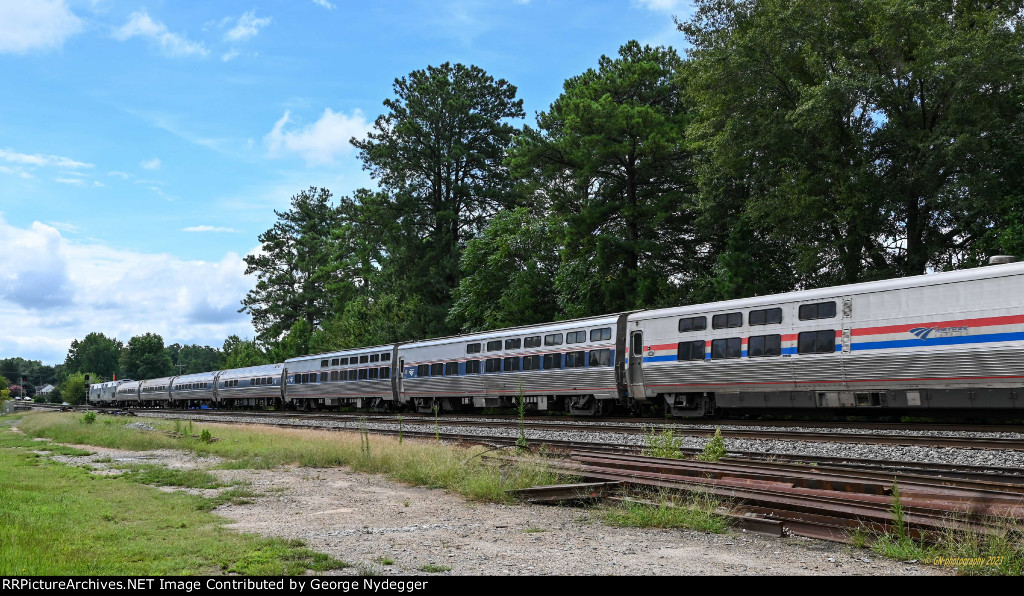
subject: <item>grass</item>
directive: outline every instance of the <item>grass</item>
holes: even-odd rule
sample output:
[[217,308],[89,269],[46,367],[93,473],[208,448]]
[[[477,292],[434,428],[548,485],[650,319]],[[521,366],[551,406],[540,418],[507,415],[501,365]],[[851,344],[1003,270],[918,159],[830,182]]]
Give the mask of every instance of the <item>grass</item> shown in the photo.
[[532,526],[523,531],[525,532],[524,533],[530,534],[537,533],[542,533],[547,531],[547,530],[543,528],[535,527]]
[[427,564],[419,567],[418,566],[418,570],[427,573],[441,573],[450,571],[452,567],[444,565]]
[[892,559],[903,561],[915,560],[948,568],[955,568],[961,575],[1003,575],[1018,576],[1024,574],[1024,525],[1017,519],[990,519],[984,520],[990,528],[998,528],[988,534],[971,528],[966,524],[923,538],[913,538],[905,522],[898,483],[894,481],[890,508],[891,530],[883,533],[872,533],[860,528],[849,535],[849,540],[854,547],[870,548],[879,555]]
[[395,560],[385,557],[379,557],[372,560],[379,565],[385,566],[389,566],[394,564]]
[[226,460],[217,467],[232,469],[269,469],[284,465],[316,467],[348,466],[356,471],[383,474],[392,479],[409,484],[448,489],[473,500],[508,503],[514,499],[505,491],[540,485],[557,483],[563,480],[539,462],[496,465],[477,456],[488,449],[482,447],[464,448],[416,440],[408,440],[401,444],[393,437],[313,430],[264,427],[258,428],[208,424],[217,440],[208,444],[194,437],[191,429],[182,435],[172,436],[174,424],[154,419],[146,421],[159,429],[155,431],[128,430],[121,421],[112,425],[99,424],[83,425],[72,415],[57,413],[28,413],[19,423],[19,428],[28,435],[51,438],[56,441],[138,450],[169,448],[185,450],[201,455],[215,455]]
[[163,466],[151,464],[125,466],[126,471],[122,477],[137,483],[158,486],[171,486],[188,488],[213,489],[225,486],[218,481],[216,477],[206,471],[194,469],[190,470],[170,469]]
[[95,476],[85,470],[36,457],[26,451],[39,445],[7,430],[0,433],[0,514],[0,575],[199,575],[228,573],[254,575],[298,574],[346,567],[346,563],[305,548],[301,542],[262,538],[225,529],[225,520],[206,511],[211,500],[182,493],[168,493],[121,478]]
[[724,533],[730,526],[727,518],[716,513],[719,502],[711,496],[704,493],[677,494],[666,491],[657,491],[647,495],[645,499],[630,499],[621,501],[604,512],[605,521],[610,525],[624,527],[653,528],[684,528],[713,533]]

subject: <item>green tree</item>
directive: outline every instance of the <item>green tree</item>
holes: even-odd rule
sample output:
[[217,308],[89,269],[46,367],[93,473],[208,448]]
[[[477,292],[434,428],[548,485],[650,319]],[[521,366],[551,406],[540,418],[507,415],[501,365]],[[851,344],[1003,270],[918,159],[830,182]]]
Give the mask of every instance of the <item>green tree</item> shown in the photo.
[[377,118],[373,129],[364,140],[352,139],[365,167],[378,182],[383,193],[375,203],[363,203],[364,220],[376,222],[378,235],[386,248],[372,294],[398,296],[403,302],[417,300],[424,315],[406,325],[407,338],[440,335],[453,330],[444,320],[460,277],[459,260],[466,241],[473,237],[496,211],[510,202],[512,184],[502,161],[517,130],[508,121],[524,117],[521,100],[515,99],[516,87],[503,80],[496,80],[478,67],[447,63],[415,72],[394,82],[395,97],[385,100],[386,113]]
[[[68,376],[63,383],[59,386],[60,394],[63,400],[73,405],[77,405],[86,403],[88,392],[88,385],[99,382],[101,377],[94,373],[89,373],[75,372]],[[85,379],[85,374],[89,374],[90,378],[88,384]]]
[[305,320],[311,328],[316,328],[328,316],[331,303],[326,287],[333,280],[331,230],[340,223],[338,208],[330,204],[331,194],[328,189],[311,187],[308,191],[302,191],[291,198],[291,210],[282,213],[275,210],[278,220],[272,228],[259,236],[262,247],[260,252],[245,256],[246,275],[256,275],[258,281],[243,300],[240,312],[251,314],[259,339],[266,343],[276,342],[300,319]]
[[545,322],[560,319],[560,314],[554,281],[559,267],[559,222],[551,219],[535,217],[528,208],[521,207],[513,210],[499,212],[478,237],[469,241],[462,257],[463,276],[453,296],[454,302],[448,316],[450,322],[462,331],[475,331]]
[[63,366],[66,373],[84,372],[90,370],[103,371],[105,375],[112,378],[116,374],[120,374],[119,359],[123,347],[122,343],[113,338],[107,338],[103,333],[93,332],[86,335],[81,341],[73,339]]
[[[698,0],[695,18],[679,25],[693,46],[687,75],[689,92],[701,114],[689,130],[699,157],[696,169],[713,251],[743,252],[724,259],[766,261],[759,279],[752,279],[739,293],[834,284],[976,264],[984,251],[1000,244],[994,237],[1021,213],[1021,78],[1024,73],[1022,2],[963,3],[950,0],[909,1],[869,0],[819,2]],[[742,243],[728,237],[741,221],[758,241]],[[775,250],[790,245],[791,254]]]
[[537,129],[527,127],[517,140],[509,162],[514,174],[536,181],[537,191],[552,210],[566,216],[563,266],[558,275],[559,300],[565,313],[574,317],[670,303],[681,280],[672,280],[673,274],[689,271],[698,253],[691,194],[692,188],[691,163],[685,133],[691,114],[680,72],[683,62],[672,48],[643,46],[633,40],[620,48],[617,59],[602,55],[597,68],[565,81],[563,94],[537,118]]
[[181,369],[181,374],[192,374],[217,370],[221,368],[222,355],[218,349],[208,346],[202,346],[193,344],[182,346],[178,351],[178,357],[175,363],[183,365]]
[[244,340],[235,335],[231,335],[226,339],[222,348],[223,359],[223,369],[243,368],[272,362],[271,358],[258,346],[256,340]]
[[142,380],[158,378],[170,376],[176,372],[174,368],[170,357],[164,349],[163,339],[160,335],[153,333],[148,333],[132,337],[122,351],[119,362],[121,369],[127,378]]

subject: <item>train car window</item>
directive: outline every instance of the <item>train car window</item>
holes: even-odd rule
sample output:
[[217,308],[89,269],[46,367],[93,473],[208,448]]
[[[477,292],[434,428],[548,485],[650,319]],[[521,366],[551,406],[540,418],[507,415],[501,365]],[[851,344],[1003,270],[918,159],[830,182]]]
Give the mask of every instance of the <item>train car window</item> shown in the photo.
[[563,336],[560,332],[556,334],[550,334],[544,336],[544,346],[552,346],[561,345]]
[[481,350],[481,343],[470,343],[472,344],[467,344],[467,348],[466,353],[479,353]]
[[320,375],[320,381],[323,382],[327,382],[328,380],[328,373],[326,372],[321,372]]
[[340,358],[339,366],[340,365],[348,365],[349,363],[349,359],[346,357],[342,358]]
[[327,360],[322,360],[321,363],[321,368],[325,368],[329,366],[329,361]]
[[741,357],[742,343],[741,338],[736,338],[716,339],[712,341],[712,346],[711,355],[712,359],[729,359]]
[[348,380],[351,381],[357,380],[357,370],[353,369],[348,371]]
[[470,360],[466,362],[466,374],[480,374],[480,360]]
[[583,331],[579,331],[575,332],[568,332],[566,335],[566,343],[578,343],[586,341],[586,333]]
[[485,371],[489,373],[501,372],[501,358],[491,358],[486,360]]
[[[275,384],[274,380],[271,376],[271,378],[267,378],[268,384],[273,385]],[[205,383],[204,386],[205,388]]]
[[520,370],[520,357],[506,357],[504,360],[504,372],[512,372]]
[[338,358],[334,358],[332,359],[331,360],[331,366],[338,366],[339,364],[339,360]]
[[445,369],[444,374],[447,376],[454,376],[458,375],[458,362],[449,362],[445,364]]
[[764,336],[751,336],[748,340],[748,357],[760,357],[779,356],[781,353],[781,335],[768,335]]
[[706,316],[701,316],[697,317],[691,317],[679,319],[678,324],[678,332],[701,331],[706,329],[707,320]]
[[594,329],[590,331],[590,342],[602,341],[611,339],[611,327],[604,328]]
[[543,357],[543,369],[546,370],[557,369],[561,369],[562,365],[562,356],[559,352],[554,354],[545,354]]
[[375,362],[379,362],[380,358],[379,354],[371,354],[369,358],[369,362],[373,363]]
[[502,349],[502,340],[487,341],[486,347],[487,351],[494,351]]
[[565,364],[566,368],[575,368],[582,367],[586,364],[585,352],[581,351],[567,352],[565,358]]
[[758,325],[776,324],[782,322],[782,308],[773,308],[771,309],[753,310],[748,313],[748,323],[753,326]]
[[368,363],[369,359],[369,355],[363,355],[359,356],[359,363]]
[[369,379],[377,379],[379,375],[379,369],[377,368],[372,368],[368,370],[368,373]]
[[836,315],[836,305],[835,301],[801,305],[799,308],[799,320],[812,320],[834,318]]
[[504,343],[504,347],[506,350],[515,349],[520,349],[522,340],[519,338],[515,338],[513,339],[506,339]]
[[359,369],[358,372],[358,379],[361,380],[366,380],[368,377],[368,373],[367,369]]
[[524,371],[539,370],[540,366],[540,355],[524,356],[523,359],[523,365],[522,367]]
[[640,357],[643,353],[642,334],[638,332],[633,332],[631,339],[631,347],[632,355]]
[[417,377],[425,377],[429,376],[429,370],[430,368],[428,364],[422,364],[417,366]]
[[444,370],[444,363],[435,363],[430,365],[430,376],[443,376]]
[[382,367],[378,370],[380,370],[380,378],[383,379],[389,379],[390,377],[390,367]]
[[835,330],[823,330],[819,331],[803,332],[798,335],[798,353],[802,354],[809,353],[833,353],[835,350]]
[[712,325],[713,329],[730,328],[742,327],[742,313],[737,312],[735,313],[730,313],[714,315],[712,319]]
[[388,361],[390,361],[391,357],[391,353],[382,353],[380,356],[380,360],[383,362]]
[[338,381],[339,378],[338,371],[332,371],[330,377],[330,381],[335,382],[333,381]]
[[524,338],[524,348],[533,348],[541,346],[541,336],[532,336]]
[[677,349],[677,361],[701,360],[705,360],[705,351],[706,343],[703,339],[696,341],[679,342]]
[[589,367],[604,366],[610,366],[611,362],[610,349],[601,349],[599,350],[591,350],[589,353]]

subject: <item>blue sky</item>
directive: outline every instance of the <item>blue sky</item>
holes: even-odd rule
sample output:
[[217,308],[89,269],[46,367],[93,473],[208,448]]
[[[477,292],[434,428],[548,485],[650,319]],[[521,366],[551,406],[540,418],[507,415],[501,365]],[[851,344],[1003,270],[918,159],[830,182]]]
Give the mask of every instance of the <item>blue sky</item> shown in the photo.
[[126,341],[133,335],[153,330],[170,342],[220,345],[228,334],[253,335],[250,320],[235,311],[254,280],[245,276],[242,256],[258,248],[257,236],[275,223],[274,209],[285,210],[292,195],[309,186],[327,186],[338,196],[372,184],[347,140],[363,135],[380,113],[395,78],[443,61],[473,64],[517,86],[530,122],[559,95],[564,80],[585,70],[629,40],[681,48],[684,44],[671,19],[692,13],[689,0],[552,1],[541,0],[348,2],[329,0],[187,2],[130,0],[0,0],[0,261],[0,357],[18,356],[62,363],[71,340],[97,330]]

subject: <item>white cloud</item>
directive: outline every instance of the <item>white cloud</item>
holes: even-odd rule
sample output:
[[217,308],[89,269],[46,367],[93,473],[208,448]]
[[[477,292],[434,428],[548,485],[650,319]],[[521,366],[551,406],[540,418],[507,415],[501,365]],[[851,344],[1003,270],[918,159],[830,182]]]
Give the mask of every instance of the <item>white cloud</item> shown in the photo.
[[270,24],[272,19],[269,17],[257,18],[255,15],[255,9],[254,9],[240,16],[235,26],[226,33],[225,39],[229,41],[240,41],[257,35],[260,29]]
[[0,53],[25,53],[32,50],[58,48],[62,46],[64,40],[82,29],[82,22],[66,5],[65,0],[0,0]]
[[83,244],[63,238],[58,230],[69,224],[48,225],[37,222],[26,229],[8,224],[0,214],[0,240],[6,249],[0,252],[0,330],[0,353],[57,363],[63,361],[71,340],[96,330],[125,341],[144,332],[158,332],[167,343],[196,343],[219,346],[228,335],[253,336],[249,318],[237,312],[241,300],[252,286],[252,280],[244,275],[245,264],[241,256],[230,251],[218,261],[185,260],[170,255],[143,253],[96,244]]
[[54,180],[59,183],[79,186],[83,186],[85,183],[85,181],[79,178],[65,178],[59,177]]
[[329,10],[333,10],[334,6],[327,0],[312,0],[314,4],[320,6]]
[[189,232],[215,232],[219,233],[224,232],[234,233],[238,231],[234,229],[226,227],[218,227],[206,225],[197,225],[199,226],[194,226],[183,228],[182,231]]
[[285,152],[297,153],[305,159],[308,165],[320,165],[333,163],[336,155],[349,155],[354,150],[349,141],[353,137],[362,137],[370,130],[371,124],[367,122],[360,110],[354,109],[351,116],[326,108],[319,120],[298,130],[285,131],[283,127],[290,122],[290,111],[286,111],[264,138],[273,157]]
[[123,179],[127,179],[131,178],[131,174],[125,173],[126,172],[115,171],[111,171],[107,173],[110,176],[114,176],[119,177]]
[[693,5],[693,0],[634,0],[634,2],[642,7],[658,12],[666,12],[670,13],[683,12],[690,12]]
[[144,169],[151,170],[155,170],[160,169],[161,165],[161,161],[158,157],[138,163]]
[[36,167],[53,167],[69,169],[92,168],[93,164],[81,162],[65,157],[50,155],[33,154],[33,155],[14,152],[8,149],[0,149],[0,159],[12,163]]
[[194,42],[182,35],[169,32],[163,23],[153,21],[146,11],[140,11],[132,14],[127,23],[113,33],[113,37],[121,42],[135,37],[147,38],[158,44],[164,53],[171,56],[207,55],[208,51],[201,42]]
[[227,62],[235,58],[241,54],[236,48],[232,48],[221,56],[222,61]]

